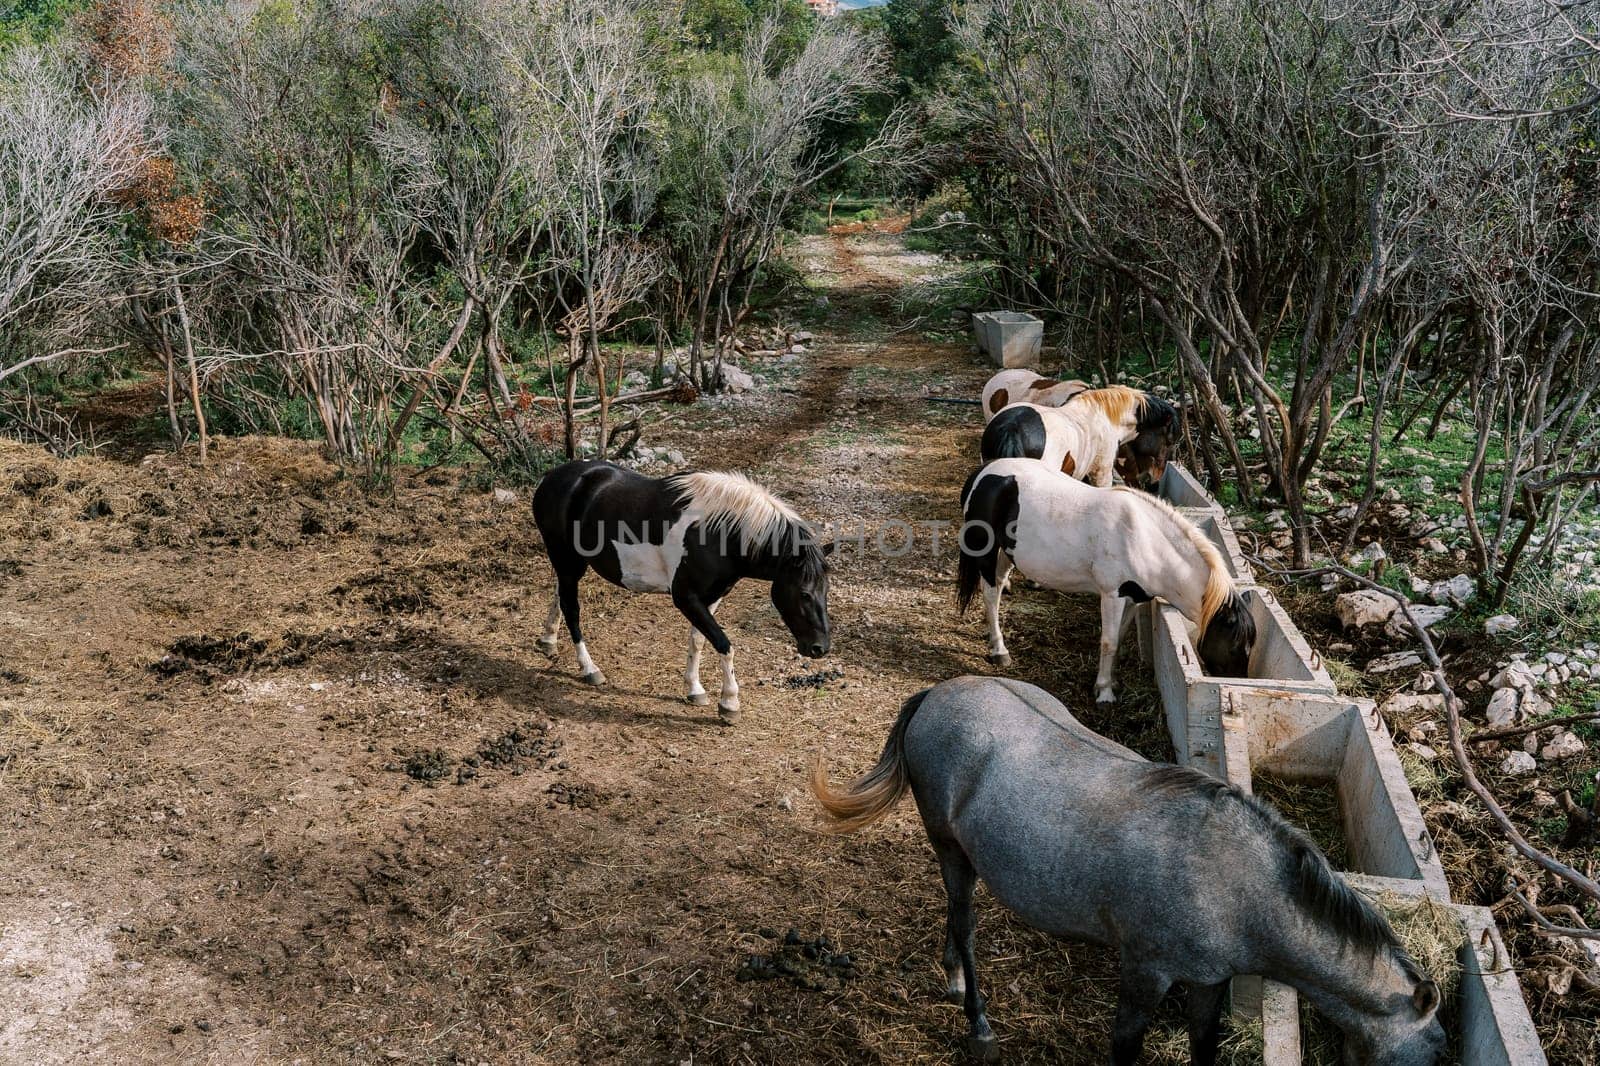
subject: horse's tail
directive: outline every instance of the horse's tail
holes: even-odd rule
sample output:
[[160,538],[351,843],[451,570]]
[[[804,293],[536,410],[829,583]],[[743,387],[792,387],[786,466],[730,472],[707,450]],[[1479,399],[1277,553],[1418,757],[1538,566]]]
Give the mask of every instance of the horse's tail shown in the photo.
[[980,575],[979,559],[965,550],[964,536],[958,563],[958,611],[964,615],[978,587]]
[[874,767],[845,790],[835,792],[829,784],[823,756],[820,752],[813,763],[810,778],[811,791],[831,821],[822,825],[822,831],[831,834],[850,833],[879,820],[895,805],[910,785],[904,750],[904,737],[911,719],[931,690],[927,688],[905,701],[887,739],[882,755]]
[[965,612],[978,588],[981,578],[997,585],[997,565],[999,550],[1010,550],[1018,513],[1018,491],[1015,477],[997,475],[984,480],[981,469],[970,476],[962,491],[963,519],[959,543],[957,600],[960,613]]
[[986,424],[980,443],[980,451],[983,462],[987,463],[1002,458],[1043,458],[1048,437],[1045,426],[1038,412],[1029,407],[1014,406],[1003,409]]

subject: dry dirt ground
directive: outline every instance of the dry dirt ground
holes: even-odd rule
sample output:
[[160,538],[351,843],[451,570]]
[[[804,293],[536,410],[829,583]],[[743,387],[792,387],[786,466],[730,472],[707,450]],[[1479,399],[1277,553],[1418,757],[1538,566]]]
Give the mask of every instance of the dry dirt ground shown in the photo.
[[[0,445],[0,1062],[369,1063],[959,1063],[961,1012],[940,1000],[943,892],[911,804],[856,838],[819,837],[804,775],[820,749],[844,775],[874,760],[901,700],[938,679],[987,669],[979,618],[955,615],[951,542],[896,557],[845,549],[833,582],[834,654],[820,664],[798,659],[760,585],[739,587],[720,611],[735,644],[745,715],[734,729],[679,699],[686,624],[663,598],[631,596],[591,579],[581,587],[589,646],[612,683],[599,691],[580,684],[568,642],[553,665],[533,647],[550,584],[526,503],[506,507],[440,473],[403,477],[391,495],[369,496],[299,441],[222,440],[204,469],[187,453],[54,461],[36,447]],[[881,233],[812,238],[801,252],[831,300],[816,348],[786,386],[675,411],[646,440],[681,449],[694,467],[750,470],[815,520],[955,520],[955,494],[976,453],[977,410],[927,401],[925,388],[971,397],[988,372],[965,347],[860,324],[893,321],[895,288],[926,266]],[[1103,1062],[1115,970],[1105,952],[1037,937],[984,902],[978,956],[996,1030],[1013,1062]],[[1096,710],[1089,695],[1097,615],[1093,604],[1022,588],[1007,608],[1015,675],[1055,691],[1092,726],[1156,758],[1171,755],[1149,685],[1125,658],[1120,705]],[[1176,1025],[1166,1024],[1149,1061],[1186,1061]]]

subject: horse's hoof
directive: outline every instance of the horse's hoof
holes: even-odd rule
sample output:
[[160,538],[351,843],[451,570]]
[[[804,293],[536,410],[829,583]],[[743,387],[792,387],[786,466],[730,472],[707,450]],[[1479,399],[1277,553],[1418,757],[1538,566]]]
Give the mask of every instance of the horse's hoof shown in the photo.
[[992,653],[986,656],[988,662],[994,666],[1003,668],[1011,666],[1011,658],[1008,653],[994,654]]
[[582,677],[583,682],[594,687],[603,687],[606,683],[606,677],[601,671],[597,670]]
[[1116,703],[1116,698],[1114,692],[1110,690],[1096,693],[1095,703],[1102,705],[1110,705]]
[[558,643],[556,638],[539,638],[536,642],[536,648],[540,652],[548,657],[554,658],[557,653],[557,645]]
[[967,1050],[971,1058],[976,1062],[988,1064],[995,1063],[1001,1059],[997,1039],[992,1034],[982,1037],[969,1036],[966,1041]]
[[737,723],[741,716],[741,712],[740,707],[736,704],[731,706],[726,704],[719,703],[718,708],[718,713],[722,724],[731,726]]
[[964,1003],[965,997],[965,992],[964,987],[958,987],[950,986],[945,991],[943,997],[946,1002],[959,1005]]
[[686,695],[685,700],[688,704],[695,706],[705,706],[709,705],[709,694],[702,692]]

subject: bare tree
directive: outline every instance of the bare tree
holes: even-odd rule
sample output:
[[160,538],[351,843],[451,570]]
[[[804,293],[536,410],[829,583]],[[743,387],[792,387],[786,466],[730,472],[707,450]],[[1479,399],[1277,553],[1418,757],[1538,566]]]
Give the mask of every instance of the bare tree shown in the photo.
[[841,26],[823,24],[794,58],[784,61],[778,18],[768,17],[751,24],[734,67],[709,62],[677,83],[665,102],[669,134],[665,166],[667,227],[677,266],[691,296],[691,375],[705,387],[719,386],[721,345],[714,360],[705,359],[706,346],[734,329],[747,309],[752,285],[774,251],[790,212],[817,184],[853,160],[893,161],[903,166],[913,130],[905,111],[895,111],[873,139],[855,152],[830,152],[818,136],[826,123],[850,117],[866,95],[884,84],[887,69],[878,47],[862,34]]
[[0,57],[0,351],[0,380],[84,348],[91,321],[114,296],[115,261],[109,226],[121,210],[111,195],[133,182],[145,150],[152,115],[148,97],[132,85],[86,83],[85,72],[64,50],[22,46]]

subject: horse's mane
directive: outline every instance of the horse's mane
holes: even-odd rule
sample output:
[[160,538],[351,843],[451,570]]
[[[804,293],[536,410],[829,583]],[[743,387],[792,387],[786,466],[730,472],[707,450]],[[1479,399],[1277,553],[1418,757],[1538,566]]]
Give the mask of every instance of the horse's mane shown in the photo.
[[1089,389],[1072,397],[1073,403],[1081,400],[1096,405],[1115,426],[1130,420],[1141,430],[1150,428],[1152,424],[1166,424],[1176,417],[1176,408],[1167,401],[1149,392],[1124,385],[1113,385],[1098,389]]
[[1163,512],[1171,518],[1185,534],[1207,564],[1208,572],[1207,584],[1203,594],[1200,616],[1196,621],[1202,638],[1213,617],[1235,592],[1235,586],[1218,549],[1199,529],[1166,500],[1127,486],[1114,486],[1112,490],[1130,493],[1135,498]]
[[1206,803],[1235,805],[1278,845],[1283,872],[1295,898],[1312,918],[1337,930],[1351,943],[1372,955],[1388,949],[1410,976],[1421,978],[1420,969],[1405,951],[1382,912],[1334,872],[1324,855],[1304,832],[1286,821],[1276,810],[1232,785],[1191,767],[1175,765],[1151,765],[1146,781],[1152,793],[1169,797],[1192,796]]
[[[1137,411],[1138,428],[1142,431],[1157,426],[1172,426],[1177,417],[1177,408],[1164,398],[1148,392],[1143,392]],[[1176,429],[1169,429],[1169,434],[1174,433]]]
[[730,472],[696,471],[669,476],[666,480],[681,504],[700,513],[706,526],[723,525],[737,531],[742,548],[746,551],[766,549],[788,554],[809,540],[804,522],[794,510],[763,486],[742,474]]
[[1135,418],[1145,395],[1142,391],[1124,385],[1114,385],[1101,388],[1087,390],[1074,397],[1072,401],[1093,404],[1115,425],[1120,425],[1131,418]]

